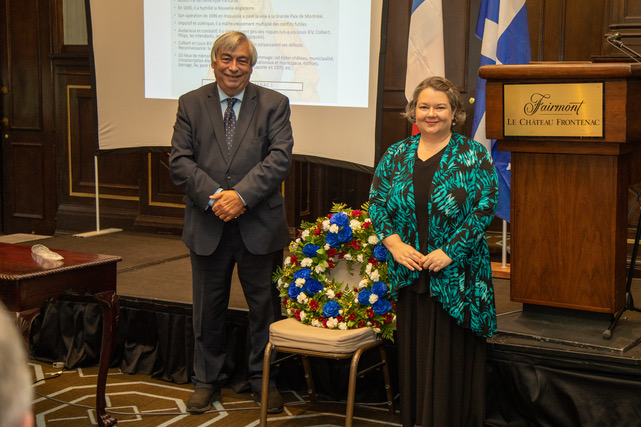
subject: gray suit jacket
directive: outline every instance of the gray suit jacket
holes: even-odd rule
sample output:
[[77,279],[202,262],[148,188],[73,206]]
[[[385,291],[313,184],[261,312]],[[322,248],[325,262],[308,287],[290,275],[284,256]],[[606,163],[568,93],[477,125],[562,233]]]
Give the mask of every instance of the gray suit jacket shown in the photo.
[[232,151],[228,157],[219,96],[216,82],[187,93],[180,97],[172,141],[172,149],[169,162],[172,181],[184,191],[186,206],[183,239],[188,248],[200,255],[209,255],[217,248],[222,233],[224,222],[216,217],[208,207],[209,197],[219,188],[226,190],[234,189],[243,197],[247,208],[246,212],[237,219],[244,244],[251,253],[260,255],[282,249],[289,243],[289,237],[284,202],[280,187],[287,175],[291,165],[293,142],[288,98],[276,92],[250,83],[245,90],[237,122]]

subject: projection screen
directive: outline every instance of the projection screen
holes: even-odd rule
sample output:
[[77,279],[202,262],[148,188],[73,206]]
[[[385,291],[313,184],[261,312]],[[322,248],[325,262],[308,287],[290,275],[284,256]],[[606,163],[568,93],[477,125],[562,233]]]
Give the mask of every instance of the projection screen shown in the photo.
[[253,70],[251,81],[278,91],[289,97],[292,107],[292,123],[294,134],[294,155],[339,161],[367,168],[374,167],[376,109],[381,30],[382,0],[90,0],[92,35],[98,111],[98,147],[100,151],[170,146],[178,99],[181,94],[214,81],[210,63],[211,44],[218,35],[233,29],[245,32],[258,48],[258,61]]

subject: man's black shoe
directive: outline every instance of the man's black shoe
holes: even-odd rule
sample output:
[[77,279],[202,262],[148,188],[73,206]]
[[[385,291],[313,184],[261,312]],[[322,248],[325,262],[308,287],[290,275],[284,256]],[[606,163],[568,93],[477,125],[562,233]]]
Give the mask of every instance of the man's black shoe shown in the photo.
[[220,389],[216,388],[217,389],[201,387],[195,390],[187,402],[187,412],[194,414],[200,414],[205,412],[209,410],[212,402],[219,401],[221,398],[221,393]]
[[[270,387],[268,391],[267,408],[267,413],[272,414],[277,414],[283,412],[283,399],[281,395],[276,387]],[[252,396],[255,402],[259,404],[261,403],[261,391],[252,393]]]

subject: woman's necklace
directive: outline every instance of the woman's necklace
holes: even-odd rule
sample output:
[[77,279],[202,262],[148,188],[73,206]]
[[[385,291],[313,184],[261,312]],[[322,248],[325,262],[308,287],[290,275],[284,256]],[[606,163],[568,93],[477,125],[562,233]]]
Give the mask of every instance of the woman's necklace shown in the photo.
[[427,141],[422,138],[420,139],[417,152],[419,159],[424,161],[430,158],[439,152],[448,144],[451,137],[451,132],[446,137],[436,143]]

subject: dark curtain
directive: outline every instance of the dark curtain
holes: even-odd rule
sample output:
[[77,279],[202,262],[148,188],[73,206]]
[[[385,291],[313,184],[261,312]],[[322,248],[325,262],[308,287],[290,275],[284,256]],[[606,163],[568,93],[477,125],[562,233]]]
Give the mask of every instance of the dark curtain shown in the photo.
[[641,426],[641,371],[638,360],[607,356],[596,357],[588,354],[574,353],[541,355],[534,351],[524,354],[523,349],[490,350],[488,357],[487,409],[485,425],[493,426]]
[[[121,308],[111,358],[111,367],[120,369],[124,373],[149,375],[153,378],[180,384],[191,382],[193,355],[193,333],[191,315],[191,306],[177,306],[120,299]],[[99,364],[102,328],[102,313],[99,305],[90,298],[64,294],[59,300],[46,303],[41,314],[33,321],[30,344],[32,358],[50,362],[64,362],[67,369]],[[249,387],[247,383],[249,338],[246,312],[229,310],[227,321],[227,357],[221,380],[224,385],[240,393],[248,391]],[[316,392],[320,399],[346,400],[350,365],[350,360],[336,360],[312,358],[311,364]],[[386,402],[382,371],[378,370],[357,379],[357,402]],[[302,365],[298,357],[283,362],[278,370],[277,382],[281,389],[306,390],[306,385]],[[387,348],[389,368],[394,390],[397,370],[395,359],[396,349],[393,343],[388,343]],[[380,353],[376,350],[363,354],[359,365],[360,369],[380,361]]]

